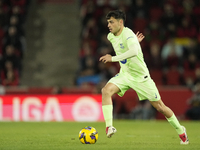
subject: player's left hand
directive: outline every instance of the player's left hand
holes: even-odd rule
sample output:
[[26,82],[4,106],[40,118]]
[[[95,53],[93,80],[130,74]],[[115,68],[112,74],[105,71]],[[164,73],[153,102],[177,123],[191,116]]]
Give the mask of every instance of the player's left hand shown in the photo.
[[146,37],[141,33],[139,33],[139,30],[136,34],[137,37],[139,42],[140,42]]
[[103,63],[112,62],[112,56],[109,54],[107,54],[105,55],[101,57],[100,57],[99,61],[102,61]]

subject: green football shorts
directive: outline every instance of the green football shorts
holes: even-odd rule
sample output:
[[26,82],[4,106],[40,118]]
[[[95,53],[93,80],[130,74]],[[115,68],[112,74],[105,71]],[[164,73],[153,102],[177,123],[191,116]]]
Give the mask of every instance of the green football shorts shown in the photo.
[[146,80],[142,82],[137,82],[133,80],[132,81],[130,77],[128,77],[122,73],[119,73],[114,77],[109,80],[108,83],[112,83],[116,85],[120,90],[117,94],[122,97],[127,90],[131,88],[136,91],[137,94],[139,98],[139,100],[143,100],[156,101],[160,100],[161,98],[157,88],[153,80],[148,76]]

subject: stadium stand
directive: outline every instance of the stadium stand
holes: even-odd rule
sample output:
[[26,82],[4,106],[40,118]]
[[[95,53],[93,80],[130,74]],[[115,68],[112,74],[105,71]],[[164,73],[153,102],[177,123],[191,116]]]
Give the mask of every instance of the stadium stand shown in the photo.
[[22,67],[23,68],[21,63],[23,58],[23,54],[26,49],[25,35],[24,31],[24,27],[26,20],[26,16],[30,0],[0,0],[0,53],[0,81],[1,85],[6,86],[16,86],[20,85],[20,79],[22,71]]
[[[157,85],[178,85],[191,87],[199,81],[199,77],[195,74],[198,72],[200,61],[200,55],[199,51],[200,47],[200,33],[199,29],[200,21],[199,0],[179,0],[175,1],[171,0],[152,0],[148,2],[143,0],[137,0],[133,1],[127,0],[120,1],[114,0],[80,0],[80,16],[82,28],[80,36],[81,43],[79,52],[80,66],[76,75],[76,87],[96,87],[98,92],[101,86],[119,71],[119,67],[118,63],[109,63],[105,65],[98,61],[99,57],[107,53],[115,55],[111,46],[107,38],[108,31],[105,16],[110,10],[117,9],[121,9],[125,11],[127,15],[127,19],[125,25],[130,28],[135,32],[139,31],[143,33],[145,37],[141,44],[146,62],[151,74]],[[0,81],[2,86],[16,86],[20,85],[20,80],[23,69],[21,61],[23,60],[23,55],[26,46],[24,29],[24,25],[26,21],[26,16],[30,0],[0,0],[0,56]],[[169,72],[175,68],[183,78],[172,82],[170,78],[173,75]],[[169,40],[173,41],[174,45],[168,47],[168,54],[163,57],[162,56],[163,51]],[[179,61],[178,62],[173,47],[177,47],[175,46],[181,47],[181,56],[178,52]]]
[[[83,49],[87,43],[91,50],[90,57],[95,57],[97,61],[99,57],[107,53],[114,55],[112,48],[106,40],[106,35],[108,34],[107,23],[105,17],[109,10],[120,9],[126,11],[127,19],[125,25],[130,28],[135,32],[139,31],[143,33],[145,37],[141,44],[146,62],[151,74],[157,85],[167,85],[188,86],[188,81],[190,86],[196,84],[195,70],[199,68],[200,57],[199,53],[200,45],[200,33],[199,26],[200,18],[198,17],[199,13],[199,1],[195,0],[179,0],[175,1],[171,0],[156,0],[150,1],[138,0],[132,1],[128,0],[120,1],[107,0],[103,1],[99,0],[82,0],[80,3],[80,15],[82,22],[81,44],[80,53],[80,59],[84,57]],[[101,75],[101,79],[98,83],[94,83],[87,78],[87,80],[82,80],[82,84],[88,84],[88,86],[98,86],[102,81],[105,82],[119,70],[119,65],[107,63],[102,72],[102,66],[97,62],[94,63],[98,63],[95,74],[93,71],[93,76]],[[80,61],[80,67],[76,77],[77,86],[81,87],[79,80],[88,75],[81,74],[82,68],[83,70],[82,61]],[[185,78],[189,75],[190,81]]]

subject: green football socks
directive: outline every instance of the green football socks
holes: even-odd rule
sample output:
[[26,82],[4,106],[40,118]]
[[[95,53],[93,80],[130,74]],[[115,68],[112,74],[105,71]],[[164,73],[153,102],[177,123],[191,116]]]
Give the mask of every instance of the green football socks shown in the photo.
[[103,105],[102,108],[103,113],[105,122],[106,123],[106,127],[112,126],[113,120],[113,105]]
[[174,114],[169,118],[166,118],[170,124],[174,127],[179,135],[184,133],[183,129],[179,122]]

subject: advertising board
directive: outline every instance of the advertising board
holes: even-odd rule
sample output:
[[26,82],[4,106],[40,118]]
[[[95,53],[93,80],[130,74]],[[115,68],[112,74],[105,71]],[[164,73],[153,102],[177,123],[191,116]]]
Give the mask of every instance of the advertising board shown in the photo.
[[48,95],[6,95],[0,97],[0,121],[78,121],[82,122],[87,121],[91,122],[98,121],[103,121],[103,116],[101,106],[101,95],[83,95],[75,94],[73,95],[54,95],[56,96]]

